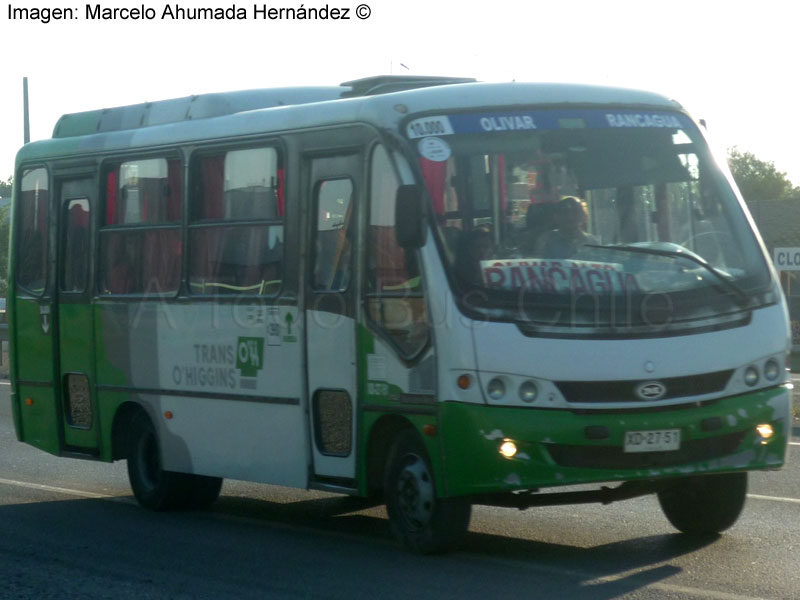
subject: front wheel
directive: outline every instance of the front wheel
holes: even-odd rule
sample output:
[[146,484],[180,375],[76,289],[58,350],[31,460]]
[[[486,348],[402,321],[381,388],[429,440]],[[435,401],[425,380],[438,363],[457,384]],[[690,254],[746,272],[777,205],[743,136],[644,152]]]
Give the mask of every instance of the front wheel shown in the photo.
[[390,525],[394,534],[403,545],[415,552],[425,554],[446,551],[455,545],[464,535],[468,527],[471,514],[471,504],[464,498],[437,498],[432,471],[425,447],[414,430],[407,430],[399,435],[390,452],[385,473],[384,490]]
[[676,484],[658,493],[659,502],[664,513],[673,526],[682,532],[692,535],[703,535],[719,533],[731,527],[737,520],[744,506],[747,490],[747,472],[739,472],[716,475],[697,476],[679,480]]

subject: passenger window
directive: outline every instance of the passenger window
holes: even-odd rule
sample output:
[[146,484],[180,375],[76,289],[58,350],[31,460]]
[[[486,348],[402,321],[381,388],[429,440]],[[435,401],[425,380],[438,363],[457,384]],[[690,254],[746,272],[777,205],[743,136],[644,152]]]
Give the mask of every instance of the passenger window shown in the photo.
[[89,260],[89,242],[90,206],[87,198],[69,200],[64,207],[64,215],[62,215],[63,231],[64,232],[61,251],[61,290],[67,292],[81,292],[85,291],[88,278]]
[[107,174],[106,225],[128,225],[166,223],[180,221],[182,200],[181,187],[181,163],[178,159],[168,160],[159,158],[124,162],[111,169]]
[[313,290],[318,291],[333,291],[338,292],[346,290],[349,285],[351,277],[351,255],[353,243],[351,229],[353,185],[351,179],[330,179],[318,184],[316,193],[317,223],[315,242],[315,255],[313,281]]
[[190,250],[189,265],[189,280],[192,293],[207,295],[228,294],[277,295],[280,290],[283,276],[284,214],[284,173],[277,150],[271,146],[230,151],[203,155],[194,162],[192,172],[192,199],[189,235]]
[[183,204],[182,163],[179,159],[154,158],[122,162],[111,166],[106,170],[105,181],[104,226],[100,229],[99,244],[99,257],[100,273],[98,285],[100,293],[112,295],[151,294],[163,295],[177,292],[180,285],[181,257],[182,252],[180,224]]
[[367,296],[366,301],[369,317],[394,341],[402,355],[411,356],[423,349],[428,340],[428,317],[416,252],[404,249],[397,244],[395,233],[395,203],[399,183],[387,152],[381,145],[373,152],[367,256]]
[[19,228],[17,282],[19,286],[38,296],[44,293],[47,274],[47,236],[49,205],[50,200],[49,195],[48,175],[45,168],[22,171],[18,207],[20,212]]

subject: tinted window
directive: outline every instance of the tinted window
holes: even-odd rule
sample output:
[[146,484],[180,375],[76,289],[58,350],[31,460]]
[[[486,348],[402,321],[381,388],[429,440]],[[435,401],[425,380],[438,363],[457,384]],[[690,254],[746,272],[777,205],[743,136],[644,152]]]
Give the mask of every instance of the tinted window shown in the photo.
[[280,290],[283,272],[284,201],[283,171],[276,148],[266,147],[237,150],[203,155],[194,162],[192,173],[192,201],[191,206],[189,276],[191,292],[197,294],[233,294],[276,295]]
[[24,170],[21,179],[18,207],[20,213],[18,225],[19,237],[17,249],[17,281],[20,286],[37,295],[44,293],[47,272],[46,268],[48,215],[49,205],[49,189],[47,171],[43,168]]

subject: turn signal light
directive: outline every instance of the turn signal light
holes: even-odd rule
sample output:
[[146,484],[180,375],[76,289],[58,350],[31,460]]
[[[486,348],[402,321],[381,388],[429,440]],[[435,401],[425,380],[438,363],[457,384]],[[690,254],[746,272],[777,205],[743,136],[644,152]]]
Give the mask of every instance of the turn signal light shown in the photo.
[[471,385],[471,379],[470,375],[466,374],[461,374],[457,379],[457,384],[460,389],[465,390],[469,389]]

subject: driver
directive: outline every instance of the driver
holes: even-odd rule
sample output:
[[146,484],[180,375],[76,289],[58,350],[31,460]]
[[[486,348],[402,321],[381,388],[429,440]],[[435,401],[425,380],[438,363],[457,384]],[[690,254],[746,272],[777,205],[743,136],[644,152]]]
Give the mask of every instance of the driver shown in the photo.
[[588,217],[584,204],[578,197],[568,196],[561,199],[556,206],[555,215],[556,229],[549,231],[540,238],[539,255],[545,258],[569,258],[575,255],[581,246],[588,244],[598,244],[599,242],[596,237],[586,232]]

